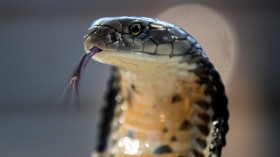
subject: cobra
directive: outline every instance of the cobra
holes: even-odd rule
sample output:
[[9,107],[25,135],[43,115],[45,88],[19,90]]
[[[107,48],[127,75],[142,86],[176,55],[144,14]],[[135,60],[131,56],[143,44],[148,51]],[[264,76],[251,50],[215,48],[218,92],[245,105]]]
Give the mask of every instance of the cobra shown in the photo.
[[220,157],[222,147],[226,145],[225,136],[228,130],[228,120],[229,114],[227,108],[227,98],[225,94],[224,86],[218,73],[199,44],[192,36],[182,29],[172,24],[157,19],[142,17],[107,17],[99,19],[93,22],[88,31],[84,37],[84,47],[87,52],[93,48],[98,52],[92,58],[97,61],[113,66],[111,77],[109,81],[105,104],[102,110],[102,116],[99,128],[96,150],[92,155],[99,157],[130,157],[134,156],[147,157]]

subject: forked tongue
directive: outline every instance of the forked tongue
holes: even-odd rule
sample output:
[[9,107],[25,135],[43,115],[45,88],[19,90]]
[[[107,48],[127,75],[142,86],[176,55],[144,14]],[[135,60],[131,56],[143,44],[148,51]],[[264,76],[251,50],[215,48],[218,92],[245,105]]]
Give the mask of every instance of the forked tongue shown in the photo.
[[62,103],[66,105],[70,103],[70,104],[74,103],[78,107],[80,106],[79,93],[79,85],[81,78],[81,74],[85,68],[89,60],[97,53],[101,51],[99,48],[93,47],[85,54],[76,68],[71,76],[69,81],[62,95]]

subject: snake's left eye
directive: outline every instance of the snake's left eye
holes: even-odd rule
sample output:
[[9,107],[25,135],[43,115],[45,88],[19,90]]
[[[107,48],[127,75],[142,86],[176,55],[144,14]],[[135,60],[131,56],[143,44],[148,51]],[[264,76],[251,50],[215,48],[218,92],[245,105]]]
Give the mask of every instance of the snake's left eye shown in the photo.
[[135,36],[140,34],[142,29],[142,27],[140,23],[135,23],[131,25],[130,28],[130,33]]

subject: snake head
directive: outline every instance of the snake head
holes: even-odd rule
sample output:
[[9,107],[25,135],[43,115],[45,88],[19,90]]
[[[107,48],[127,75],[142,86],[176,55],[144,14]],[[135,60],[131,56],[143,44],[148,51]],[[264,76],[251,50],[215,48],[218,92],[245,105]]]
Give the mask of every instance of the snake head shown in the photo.
[[96,55],[92,57],[98,61],[119,65],[110,61],[114,58],[124,59],[124,57],[137,58],[141,60],[141,57],[147,60],[162,57],[169,57],[189,53],[193,53],[200,47],[198,43],[186,32],[182,29],[174,25],[157,19],[142,17],[130,17],[125,16],[121,17],[107,17],[99,19],[93,22],[89,29],[84,37],[84,49],[87,51],[94,47],[98,48],[103,52]]

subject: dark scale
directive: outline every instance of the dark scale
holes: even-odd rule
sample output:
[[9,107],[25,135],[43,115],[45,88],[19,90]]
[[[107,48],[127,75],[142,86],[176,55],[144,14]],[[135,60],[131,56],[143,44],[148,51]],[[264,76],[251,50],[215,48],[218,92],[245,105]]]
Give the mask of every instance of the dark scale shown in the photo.
[[200,152],[198,150],[194,149],[193,152],[193,153],[195,156],[196,157],[204,157],[204,155]]
[[176,94],[172,96],[171,102],[174,103],[179,102],[183,99],[182,98],[180,95]]
[[132,104],[131,101],[133,98],[133,91],[131,89],[127,89],[127,98],[126,98],[128,102],[128,103],[131,107]]
[[199,113],[197,114],[200,119],[204,122],[208,124],[210,122],[211,118],[207,113]]
[[202,124],[200,124],[196,126],[199,130],[200,132],[201,130],[201,134],[202,133],[206,136],[209,134],[210,130],[207,125],[203,124],[205,125]]
[[179,129],[179,130],[184,131],[189,130],[192,126],[192,125],[188,120],[184,120],[181,125]]
[[207,145],[206,140],[203,139],[199,137],[197,137],[196,140],[197,143],[204,149]]
[[168,133],[168,128],[164,127],[166,128],[163,128],[162,132],[166,133],[167,131]]
[[[187,55],[183,58],[181,62],[195,63],[199,66],[192,71],[196,74],[199,78],[197,82],[200,85],[206,85],[206,88],[204,92],[206,96],[211,96],[211,103],[207,102],[208,101],[202,99],[195,102],[195,104],[207,112],[210,108],[214,111],[214,115],[211,117],[207,116],[207,114],[198,114],[198,117],[207,124],[199,124],[195,125],[202,134],[207,137],[209,136],[213,139],[210,145],[209,150],[211,155],[208,157],[210,157],[214,154],[217,156],[221,156],[222,147],[226,145],[225,136],[228,130],[228,123],[227,123],[229,115],[227,108],[227,98],[225,95],[225,90],[219,74],[214,68],[213,64],[208,61],[208,58],[202,58],[200,53],[205,53],[202,51],[196,51],[198,52],[191,55]],[[210,134],[210,129],[208,124],[212,120],[211,124],[216,121],[216,125],[213,126],[215,131],[217,127],[218,128],[215,134]],[[198,157],[204,157],[204,155],[194,149],[194,154]],[[200,141],[196,141],[205,147],[204,142]]]
[[134,84],[131,84],[131,89],[134,91],[136,91],[136,88]]
[[[217,128],[222,128],[222,129],[218,131],[216,136],[215,135],[211,135],[214,139],[214,144],[211,144],[212,148],[211,147],[210,152],[217,154],[219,156],[221,155],[221,151],[222,147],[226,145],[225,136],[228,131],[228,125],[227,120],[228,122],[229,114],[227,109],[227,105],[228,101],[226,96],[225,95],[225,91],[224,86],[218,73],[214,68],[213,64],[212,64],[207,60],[209,59],[199,59],[198,62],[199,68],[193,71],[196,75],[200,76],[200,84],[205,84],[207,87],[205,91],[205,95],[210,95],[212,99],[211,106],[208,102],[204,101],[200,101],[196,102],[196,104],[206,110],[210,107],[212,107],[214,114],[212,118],[212,121],[217,123],[214,127],[214,131],[216,127]],[[200,129],[204,134],[209,133],[209,129],[204,126],[200,126]],[[216,90],[215,92],[213,88],[215,86]],[[218,135],[219,138],[217,138]],[[210,78],[208,77],[211,76]]]
[[113,119],[114,115],[115,108],[117,104],[116,102],[116,98],[120,90],[119,83],[120,79],[120,75],[117,69],[113,68],[112,69],[112,73],[111,78],[108,83],[110,88],[107,93],[105,99],[106,99],[106,103],[102,109],[101,111],[102,117],[101,121],[99,124],[99,131],[98,138],[97,140],[99,141],[97,145],[97,149],[95,149],[99,152],[104,152],[107,146],[108,137],[111,132],[111,123]]
[[176,142],[177,140],[176,136],[173,135],[170,140],[172,142]]
[[159,154],[172,153],[173,151],[169,145],[163,145],[159,147],[154,150],[153,154]]
[[208,110],[210,107],[210,103],[206,102],[208,101],[202,100],[198,100],[200,101],[196,101],[196,104],[200,107],[205,110]]

